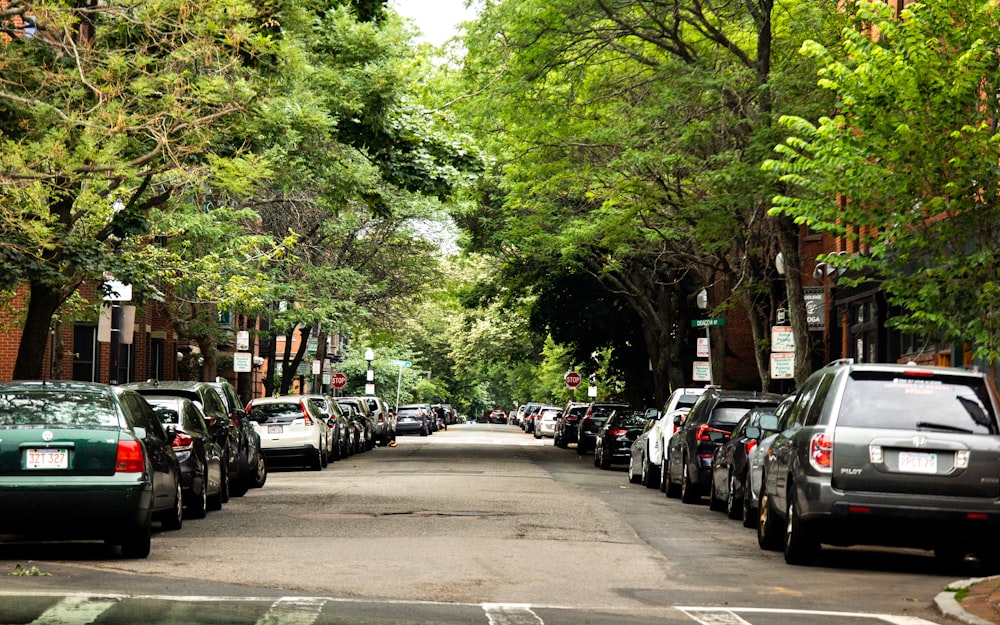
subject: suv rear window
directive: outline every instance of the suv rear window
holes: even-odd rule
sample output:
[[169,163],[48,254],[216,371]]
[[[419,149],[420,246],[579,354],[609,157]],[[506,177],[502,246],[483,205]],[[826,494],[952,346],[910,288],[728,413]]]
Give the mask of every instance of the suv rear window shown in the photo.
[[291,421],[297,419],[302,419],[304,415],[302,407],[297,403],[267,403],[252,406],[252,412],[256,413],[260,412],[267,416],[268,420],[273,422],[284,421]]
[[853,372],[845,387],[838,425],[861,427],[915,430],[947,431],[978,434],[998,434],[998,427],[984,379],[976,378],[950,378],[941,376],[918,378],[879,374],[872,372]]
[[719,402],[712,411],[709,423],[714,424],[723,424],[734,425],[751,409],[760,406],[760,403],[749,403]]

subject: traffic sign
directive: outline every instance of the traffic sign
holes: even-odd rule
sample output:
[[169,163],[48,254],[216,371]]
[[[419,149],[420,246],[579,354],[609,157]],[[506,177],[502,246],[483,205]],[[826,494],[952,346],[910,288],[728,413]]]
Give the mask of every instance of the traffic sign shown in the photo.
[[410,367],[412,362],[406,361],[393,359],[394,360],[390,360],[390,366]]
[[341,372],[335,372],[331,377],[331,383],[334,388],[339,389],[344,388],[347,383],[347,378],[345,374]]
[[565,382],[568,388],[573,389],[577,389],[580,385],[582,380],[582,376],[578,373],[574,371],[569,371],[565,376]]
[[691,321],[691,326],[696,328],[701,327],[718,326],[722,326],[726,323],[724,318],[707,318],[705,319],[695,319]]

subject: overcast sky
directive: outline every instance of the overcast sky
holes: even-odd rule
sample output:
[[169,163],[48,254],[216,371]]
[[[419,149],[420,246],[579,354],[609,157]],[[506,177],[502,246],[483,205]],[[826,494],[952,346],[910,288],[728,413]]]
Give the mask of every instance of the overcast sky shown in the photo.
[[423,35],[422,39],[434,45],[439,46],[456,34],[456,26],[463,22],[472,20],[476,17],[475,10],[465,8],[465,0],[391,0],[390,4],[403,16],[413,19]]

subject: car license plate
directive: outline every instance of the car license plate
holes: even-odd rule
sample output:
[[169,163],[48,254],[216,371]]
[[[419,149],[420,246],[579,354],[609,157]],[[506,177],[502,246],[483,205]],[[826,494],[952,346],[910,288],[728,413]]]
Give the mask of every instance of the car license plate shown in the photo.
[[899,453],[898,467],[901,472],[928,474],[933,474],[937,473],[937,453],[913,452],[904,452]]
[[268,434],[278,434],[282,433],[283,429],[283,425],[268,425]]
[[64,469],[68,468],[68,455],[66,449],[57,449],[44,448],[40,449],[26,449],[25,466],[26,469]]

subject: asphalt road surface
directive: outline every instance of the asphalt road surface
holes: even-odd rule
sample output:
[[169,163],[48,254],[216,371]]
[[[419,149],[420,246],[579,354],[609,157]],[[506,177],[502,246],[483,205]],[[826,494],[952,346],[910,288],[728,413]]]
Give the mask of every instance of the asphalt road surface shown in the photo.
[[932,557],[924,552],[880,549],[824,549],[814,567],[788,567],[779,554],[760,551],[753,532],[702,505],[686,505],[626,480],[625,466],[602,472],[591,461],[506,425],[467,424],[427,437],[400,437],[396,448],[381,448],[334,463],[322,472],[294,469],[272,470],[265,487],[230,502],[203,520],[186,520],[181,531],[156,533],[148,560],[115,558],[101,543],[0,543],[0,624],[212,623],[278,625],[344,624],[623,625],[639,624],[766,625],[923,625],[946,622],[933,607],[933,596],[961,574],[941,571]]

